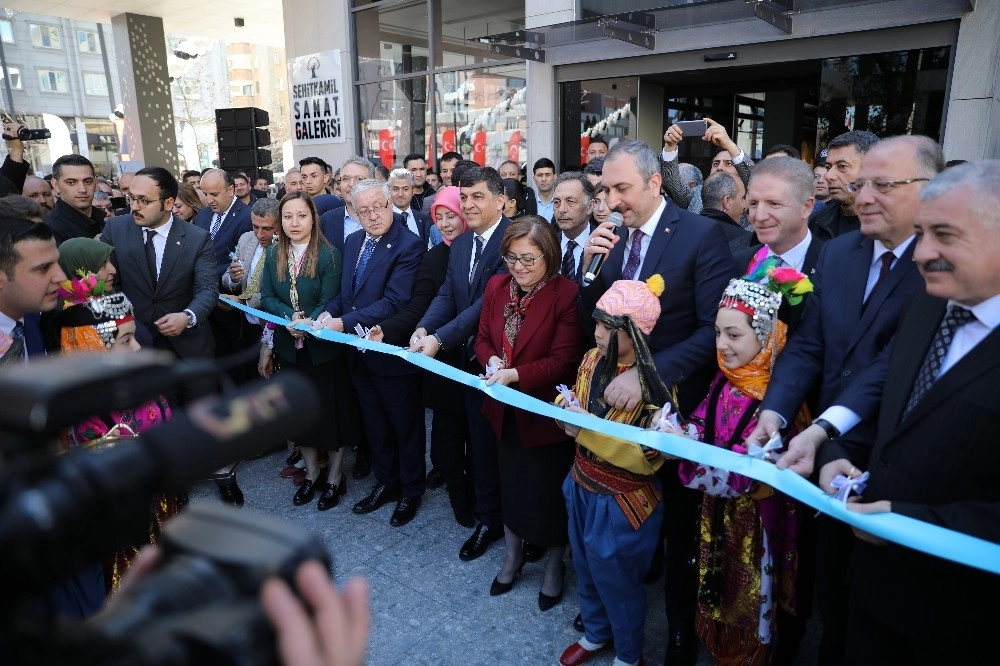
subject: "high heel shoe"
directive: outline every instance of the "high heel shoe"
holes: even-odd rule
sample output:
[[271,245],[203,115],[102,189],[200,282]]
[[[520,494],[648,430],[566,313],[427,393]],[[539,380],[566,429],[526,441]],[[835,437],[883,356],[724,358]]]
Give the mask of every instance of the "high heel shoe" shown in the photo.
[[327,470],[325,468],[321,470],[319,475],[315,481],[305,479],[299,487],[293,497],[293,505],[298,506],[309,504],[313,499],[318,486],[322,488],[325,484]]
[[490,592],[490,596],[498,596],[507,593],[513,588],[514,582],[521,574],[526,560],[525,559],[522,552],[522,556],[520,564],[516,570],[513,577],[509,583],[500,583],[497,576],[491,584]]
[[347,490],[346,485],[346,475],[342,473],[341,482],[337,484],[326,483],[321,495],[317,503],[317,509],[320,511],[325,511],[338,505],[340,497],[344,496]]
[[550,609],[556,605],[562,600],[566,568],[565,563],[562,563],[562,569],[560,590],[555,596],[550,596],[540,591],[538,594],[538,605],[540,610],[544,612]]

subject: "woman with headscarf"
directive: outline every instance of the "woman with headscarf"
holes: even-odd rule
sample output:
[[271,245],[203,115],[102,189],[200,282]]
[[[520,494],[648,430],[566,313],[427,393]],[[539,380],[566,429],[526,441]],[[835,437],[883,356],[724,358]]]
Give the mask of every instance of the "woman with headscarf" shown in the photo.
[[[428,485],[434,487],[446,483],[456,520],[464,526],[472,527],[471,487],[467,483],[466,471],[472,472],[465,453],[467,437],[463,390],[458,384],[429,372],[424,374],[424,406],[432,410],[431,451],[432,470],[428,475]],[[410,301],[399,313],[377,325],[369,337],[374,340],[404,346],[409,344],[410,336],[445,280],[452,241],[468,229],[461,212],[459,187],[449,186],[437,191],[431,210],[431,216],[442,240],[425,254],[418,272]],[[437,359],[457,367],[461,359],[457,349],[437,354]]]

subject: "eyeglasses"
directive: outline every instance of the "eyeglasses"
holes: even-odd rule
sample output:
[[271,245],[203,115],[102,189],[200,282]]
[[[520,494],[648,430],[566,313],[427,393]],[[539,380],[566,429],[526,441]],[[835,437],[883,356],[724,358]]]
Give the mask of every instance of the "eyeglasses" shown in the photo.
[[909,179],[887,180],[859,180],[847,183],[846,188],[850,193],[858,193],[867,185],[879,193],[883,194],[887,193],[894,187],[901,185],[930,180],[929,178],[907,178]]
[[543,257],[543,255],[539,255],[535,257],[525,256],[506,255],[502,257],[504,261],[508,266],[514,266],[516,263],[520,262],[523,267],[528,268],[532,267],[537,261]]
[[387,209],[389,205],[387,204],[376,204],[369,208],[355,210],[361,218],[366,218],[370,217],[372,213],[379,214],[383,211]]
[[139,204],[140,208],[144,208],[155,202],[162,202],[166,199],[161,198],[159,199],[151,199],[140,196],[134,196],[130,194],[125,194],[126,203],[131,207],[135,202]]
[[367,177],[361,176],[350,176],[342,175],[338,182],[343,183],[359,182]]

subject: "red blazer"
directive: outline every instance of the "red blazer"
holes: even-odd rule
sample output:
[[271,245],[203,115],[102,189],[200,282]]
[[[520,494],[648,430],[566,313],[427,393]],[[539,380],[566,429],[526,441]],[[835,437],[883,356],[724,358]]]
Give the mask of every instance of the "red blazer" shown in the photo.
[[[579,285],[562,276],[557,276],[537,293],[525,316],[514,347],[510,367],[517,369],[520,382],[510,387],[550,403],[557,396],[556,385],[563,383],[572,386],[584,350],[582,330],[578,320]],[[483,296],[479,330],[475,345],[476,357],[485,368],[491,356],[502,357],[504,334],[504,307],[509,301],[511,274],[501,274],[490,279]],[[526,448],[563,442],[568,439],[563,430],[557,427],[552,419],[517,409],[515,417],[522,445]],[[503,424],[504,404],[487,397],[484,402],[483,411],[499,438]]]

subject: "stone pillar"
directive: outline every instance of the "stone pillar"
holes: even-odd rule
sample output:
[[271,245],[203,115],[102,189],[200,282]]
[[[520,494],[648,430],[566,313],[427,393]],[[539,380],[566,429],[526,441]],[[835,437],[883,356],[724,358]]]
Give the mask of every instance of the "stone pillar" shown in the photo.
[[303,146],[294,146],[294,137],[291,154],[285,153],[285,168],[290,168],[302,158],[308,156],[320,156],[337,170],[349,155],[356,154],[359,130],[355,101],[358,95],[354,74],[355,53],[351,50],[351,14],[348,2],[331,2],[327,0],[282,0],[286,57],[288,63],[300,56],[339,49],[341,53],[343,92],[343,135],[346,140],[340,143],[311,144]]
[[148,166],[161,166],[175,173],[180,172],[168,73],[166,43],[162,18],[127,13],[111,17],[118,69],[122,84],[121,90],[125,117],[124,138],[130,160]]
[[962,18],[956,47],[953,52],[954,63],[943,144],[946,159],[1000,159],[1000,54],[1000,2],[976,2],[976,9]]
[[[558,116],[559,100],[553,65],[528,60],[526,64],[527,90],[527,171],[530,184],[531,166],[538,158],[547,157],[557,163],[557,169],[563,170],[566,165],[559,164],[559,155],[557,140],[559,133]],[[576,20],[576,0],[525,0],[526,30]]]

